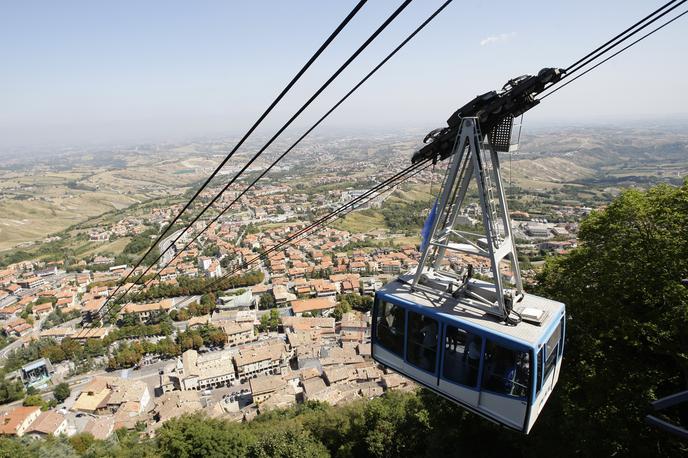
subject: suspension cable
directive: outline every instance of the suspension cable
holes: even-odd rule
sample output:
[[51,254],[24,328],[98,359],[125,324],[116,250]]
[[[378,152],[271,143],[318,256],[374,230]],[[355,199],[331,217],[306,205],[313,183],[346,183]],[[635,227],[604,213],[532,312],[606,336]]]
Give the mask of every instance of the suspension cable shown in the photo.
[[570,84],[578,79],[626,50],[658,31],[677,20],[688,13],[688,9],[680,14],[649,32],[613,54],[609,56],[592,67],[589,68],[574,78],[565,82],[563,85],[558,86],[548,93],[540,97],[539,100],[542,100]]
[[[156,263],[161,259],[165,252],[179,240],[189,228],[195,224],[200,218],[220,197],[248,168],[283,132],[357,57],[382,33],[413,0],[406,0],[399,6],[392,13],[365,41],[331,76],[271,138],[218,193],[211,200],[180,233],[168,247],[161,251],[157,258],[149,265],[127,289],[120,297],[124,297],[132,289],[135,284],[143,278],[152,267]],[[101,310],[105,310],[102,314],[110,312],[105,307],[115,295],[114,292],[106,301]]]
[[567,73],[559,80],[568,78],[574,73],[615,48],[631,38],[646,28],[683,4],[688,0],[681,0],[680,2],[668,10],[659,15],[643,25],[622,39],[590,58]]
[[295,241],[302,239],[328,222],[334,221],[345,216],[359,207],[406,181],[429,167],[428,161],[423,161],[406,168],[389,179],[378,185],[362,195],[350,201],[316,221],[305,227],[263,252],[258,253],[257,255],[216,280],[205,286],[205,292],[212,290],[212,287],[221,283],[260,259],[269,259],[270,254]]
[[[567,76],[575,72],[629,39],[636,34],[686,2],[688,0],[683,0],[622,39],[606,49],[603,49],[613,42],[677,1],[673,0],[646,17],[571,65],[567,71]],[[230,277],[259,259],[267,257],[273,252],[297,238],[322,226],[326,220],[334,216],[341,217],[353,211],[353,201],[346,204],[267,250],[260,253],[255,257],[207,286],[208,288]],[[685,11],[639,38],[574,78],[557,87],[551,92],[539,98],[541,100],[569,84],[631,47],[685,15],[688,11]],[[418,165],[426,163],[421,161]],[[350,209],[342,213],[346,208]]]
[[221,283],[230,278],[237,273],[262,258],[269,259],[269,255],[287,245],[306,236],[323,225],[330,220],[334,221],[344,216],[354,210],[364,200],[367,202],[378,196],[372,195],[380,190],[379,195],[411,178],[412,176],[429,167],[429,160],[425,160],[412,165],[406,168],[380,183],[363,194],[342,205],[334,210],[305,227],[292,234],[275,245],[247,261],[244,262],[239,266],[208,284],[203,287],[204,292],[212,291],[214,289],[222,289]]
[[[682,0],[667,11],[665,11],[661,14],[628,35],[612,45],[605,49],[608,45],[624,35],[651,17],[669,6],[678,0],[673,0],[660,8],[642,20],[638,22],[623,32],[596,49],[573,64],[568,68],[572,70],[566,74],[569,75],[576,72],[596,59],[600,57],[604,54],[610,51],[624,42],[634,35],[659,19],[687,1],[687,0]],[[396,183],[390,179],[389,179],[384,182],[369,191],[358,198],[351,201],[312,224],[299,231],[295,234],[285,240],[265,251],[266,252],[259,253],[259,255],[251,259],[248,263],[244,263],[244,265],[250,264],[274,251],[279,249],[286,244],[290,243],[292,241],[296,238],[321,226],[329,219],[336,216],[338,218],[343,216],[348,213],[354,209],[353,205],[359,202],[364,198],[369,197],[374,190],[379,190],[381,185],[384,183],[392,183],[393,187]],[[651,31],[623,48],[592,67],[584,71],[583,73],[568,81],[564,84],[555,88],[555,89],[539,98],[541,100],[547,97],[553,93],[571,83],[577,79],[611,59],[649,36],[685,15],[688,11],[685,11],[677,16]],[[255,157],[242,170],[242,172],[238,173],[234,178],[216,197],[211,203],[206,206],[201,214],[206,211],[229,186],[229,184],[233,183],[236,179],[253,161],[257,156],[253,156]],[[225,275],[219,279],[211,283],[208,287],[217,283],[227,278],[240,270],[244,268],[244,266],[240,266],[240,267]],[[407,172],[411,169],[415,170],[415,166],[419,166],[425,163],[427,169],[427,161],[422,161],[412,166],[407,168],[395,175],[397,181],[400,179],[399,174]],[[411,0],[408,0],[401,5],[398,11],[393,14],[394,18]],[[175,243],[187,229],[197,221],[200,215],[190,224],[189,224],[175,241]],[[376,69],[359,83],[359,86],[373,73],[383,64],[380,64]],[[439,13],[451,0],[448,0],[435,14],[435,15]],[[275,163],[273,163],[261,176],[261,177],[270,170]],[[149,267],[136,281],[140,280],[150,268],[150,265]],[[332,110],[333,111],[343,100],[351,94],[349,93],[345,98],[340,101]],[[126,295],[133,286],[132,284],[122,296]],[[383,63],[393,55],[400,48],[397,48]],[[254,185],[257,180],[256,180],[243,192],[246,192],[250,187]],[[273,140],[284,130],[285,126],[273,139]],[[325,118],[323,117],[317,124],[312,128],[314,128]],[[258,154],[259,155],[267,147],[266,145]],[[166,230],[166,231],[173,226],[171,223]],[[434,17],[434,14],[431,18],[426,21],[426,23]],[[298,115],[302,110],[300,110],[294,117]],[[418,30],[411,35],[414,35],[420,30]],[[155,261],[159,260],[162,254]],[[407,41],[410,40],[412,36],[407,39]],[[204,186],[211,180],[209,179]],[[410,178],[410,176],[407,176],[406,179]],[[416,173],[420,173],[419,169]],[[209,225],[204,228],[206,230]],[[330,111],[325,116],[329,115]],[[388,20],[390,23],[391,21],[389,18]],[[379,28],[377,32],[381,31]],[[312,100],[308,102],[309,105]],[[285,156],[283,154],[280,158]],[[346,209],[350,209],[347,212]],[[294,120],[292,119],[289,123]],[[292,150],[290,148],[288,151]],[[174,244],[173,242],[170,246]],[[134,270],[132,268],[132,273]],[[423,26],[424,28],[425,22]],[[403,46],[404,42],[401,46]],[[553,87],[553,85],[549,87]],[[126,280],[129,276],[124,280]],[[372,41],[371,39],[368,40]]]
[[[205,181],[168,225],[160,234],[143,256],[139,259],[115,290],[106,300],[106,304],[126,282],[145,259],[153,250],[184,213],[236,152],[243,144],[274,108],[291,89],[301,77],[361,9],[368,0],[360,0],[344,19],[316,51],[261,115]],[[135,281],[140,281],[140,277]]]
[[608,45],[612,43],[655,15],[659,13],[666,8],[678,0],[671,0],[639,21],[634,24],[605,43],[589,53],[580,59],[569,66],[566,70],[567,73],[571,73],[577,71],[573,67],[586,65],[581,63],[595,54],[600,51]]
[[417,28],[391,52],[362,79],[350,90],[317,121],[305,132],[288,148],[278,157],[239,194],[227,205],[198,232],[191,241],[190,241],[169,260],[159,271],[161,271],[168,267],[178,256],[190,246],[210,227],[216,222],[236,203],[252,188],[279,162],[290,152],[307,136],[321,124],[332,113],[367,81],[372,76],[383,66],[400,50],[410,41],[449,4],[453,0],[448,0],[443,4]]

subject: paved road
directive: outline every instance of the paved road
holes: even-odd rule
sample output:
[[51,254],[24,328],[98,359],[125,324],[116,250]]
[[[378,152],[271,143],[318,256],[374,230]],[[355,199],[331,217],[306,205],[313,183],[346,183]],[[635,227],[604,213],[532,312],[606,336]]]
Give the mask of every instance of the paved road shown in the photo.
[[[15,350],[21,346],[23,344],[22,339],[17,339],[1,350],[0,351],[0,359],[2,359],[6,358],[9,353]],[[34,331],[32,331],[31,336],[33,336]]]
[[4,348],[0,350],[0,359],[6,358],[9,353],[17,349],[23,345],[23,339],[25,338],[38,339],[43,323],[47,318],[47,315],[45,315],[35,323],[34,328],[31,332],[22,338],[18,338],[13,342]]
[[[191,303],[200,301],[201,295],[196,295],[194,296],[189,296],[177,298],[173,298],[173,301],[176,301],[174,305],[176,309],[180,309],[187,306]],[[178,330],[186,330],[188,323],[188,321],[180,321],[178,322],[172,322],[173,326]]]
[[160,261],[160,265],[164,265],[171,260],[175,253],[175,248],[165,251],[172,243],[175,238],[183,231],[180,229],[164,239],[157,245],[161,254],[164,250],[165,252]]
[[270,275],[269,271],[266,267],[262,260],[261,260],[258,267],[263,273],[264,274],[264,278],[262,282],[262,284],[269,284],[270,282]]
[[179,309],[189,305],[190,303],[199,301],[201,297],[200,295],[196,295],[194,296],[188,296],[173,298],[174,304],[175,307]]
[[188,326],[188,321],[180,321],[178,322],[172,322],[174,328],[178,331],[185,331]]
[[[73,274],[69,274],[63,271],[58,271],[57,274],[44,277],[46,281],[50,286],[54,287],[66,277]],[[0,350],[0,359],[6,358],[7,354],[18,348],[22,345],[22,339],[18,339],[6,347]],[[45,314],[36,324],[34,330],[32,330],[28,337],[38,339],[40,331],[43,323],[47,317]],[[35,295],[40,296],[40,291],[43,286],[30,289],[21,289],[17,294],[18,296]],[[69,326],[72,322],[80,321],[76,319],[59,326]]]
[[242,232],[238,237],[234,244],[236,246],[240,246],[240,244],[242,240],[246,233],[246,226],[244,226],[244,230]]

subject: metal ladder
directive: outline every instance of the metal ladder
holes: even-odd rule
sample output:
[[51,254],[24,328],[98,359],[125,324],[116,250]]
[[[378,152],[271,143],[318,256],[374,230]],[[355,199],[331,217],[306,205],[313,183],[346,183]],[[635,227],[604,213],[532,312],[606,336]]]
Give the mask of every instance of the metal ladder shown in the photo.
[[[494,174],[494,166],[486,154],[486,150],[492,150],[489,144],[486,140],[482,142],[484,147],[479,150],[479,161],[481,166],[477,172],[481,175],[478,179],[483,181],[484,185],[483,189],[485,194],[484,198],[487,203],[488,211],[491,216],[488,218],[489,226],[485,228],[490,231],[491,239],[495,248],[499,248],[502,242],[500,233],[495,223],[498,221],[497,203],[495,193],[496,191],[492,182],[491,174]],[[476,123],[476,130],[479,138],[484,139],[478,123]]]

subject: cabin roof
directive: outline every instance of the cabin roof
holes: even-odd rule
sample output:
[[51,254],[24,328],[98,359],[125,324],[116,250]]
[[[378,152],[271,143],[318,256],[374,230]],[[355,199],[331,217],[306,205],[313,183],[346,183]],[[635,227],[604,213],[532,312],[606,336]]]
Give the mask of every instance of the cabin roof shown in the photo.
[[523,307],[531,307],[543,310],[547,313],[546,319],[540,326],[523,321],[515,326],[508,326],[491,314],[462,304],[459,299],[445,297],[439,294],[422,291],[411,292],[410,284],[412,280],[412,275],[404,275],[399,278],[403,281],[393,281],[384,286],[379,292],[394,296],[406,302],[410,302],[429,308],[441,316],[448,318],[456,318],[476,327],[500,334],[510,339],[519,341],[529,346],[535,346],[544,343],[554,322],[558,322],[564,312],[564,303],[525,293],[523,300],[513,307],[517,310]]

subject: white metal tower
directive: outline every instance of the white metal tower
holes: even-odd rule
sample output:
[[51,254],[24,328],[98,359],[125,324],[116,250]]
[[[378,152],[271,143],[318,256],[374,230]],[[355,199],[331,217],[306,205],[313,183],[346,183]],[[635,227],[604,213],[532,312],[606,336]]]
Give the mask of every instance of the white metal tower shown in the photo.
[[[500,317],[508,322],[517,321],[510,318],[514,304],[523,298],[523,288],[506,199],[500,173],[498,151],[512,151],[516,148],[511,143],[513,117],[508,120],[488,137],[481,133],[478,118],[463,118],[454,146],[454,150],[434,213],[434,221],[423,242],[422,255],[412,281],[412,288],[420,291],[427,289],[460,299],[460,304],[480,309]],[[490,261],[493,284],[473,281],[473,267],[470,263],[461,274],[441,268],[448,251],[483,257]],[[472,179],[476,181],[484,231],[482,234],[457,228],[457,217],[461,214]],[[513,287],[507,288],[500,268],[507,260],[513,279]]]

